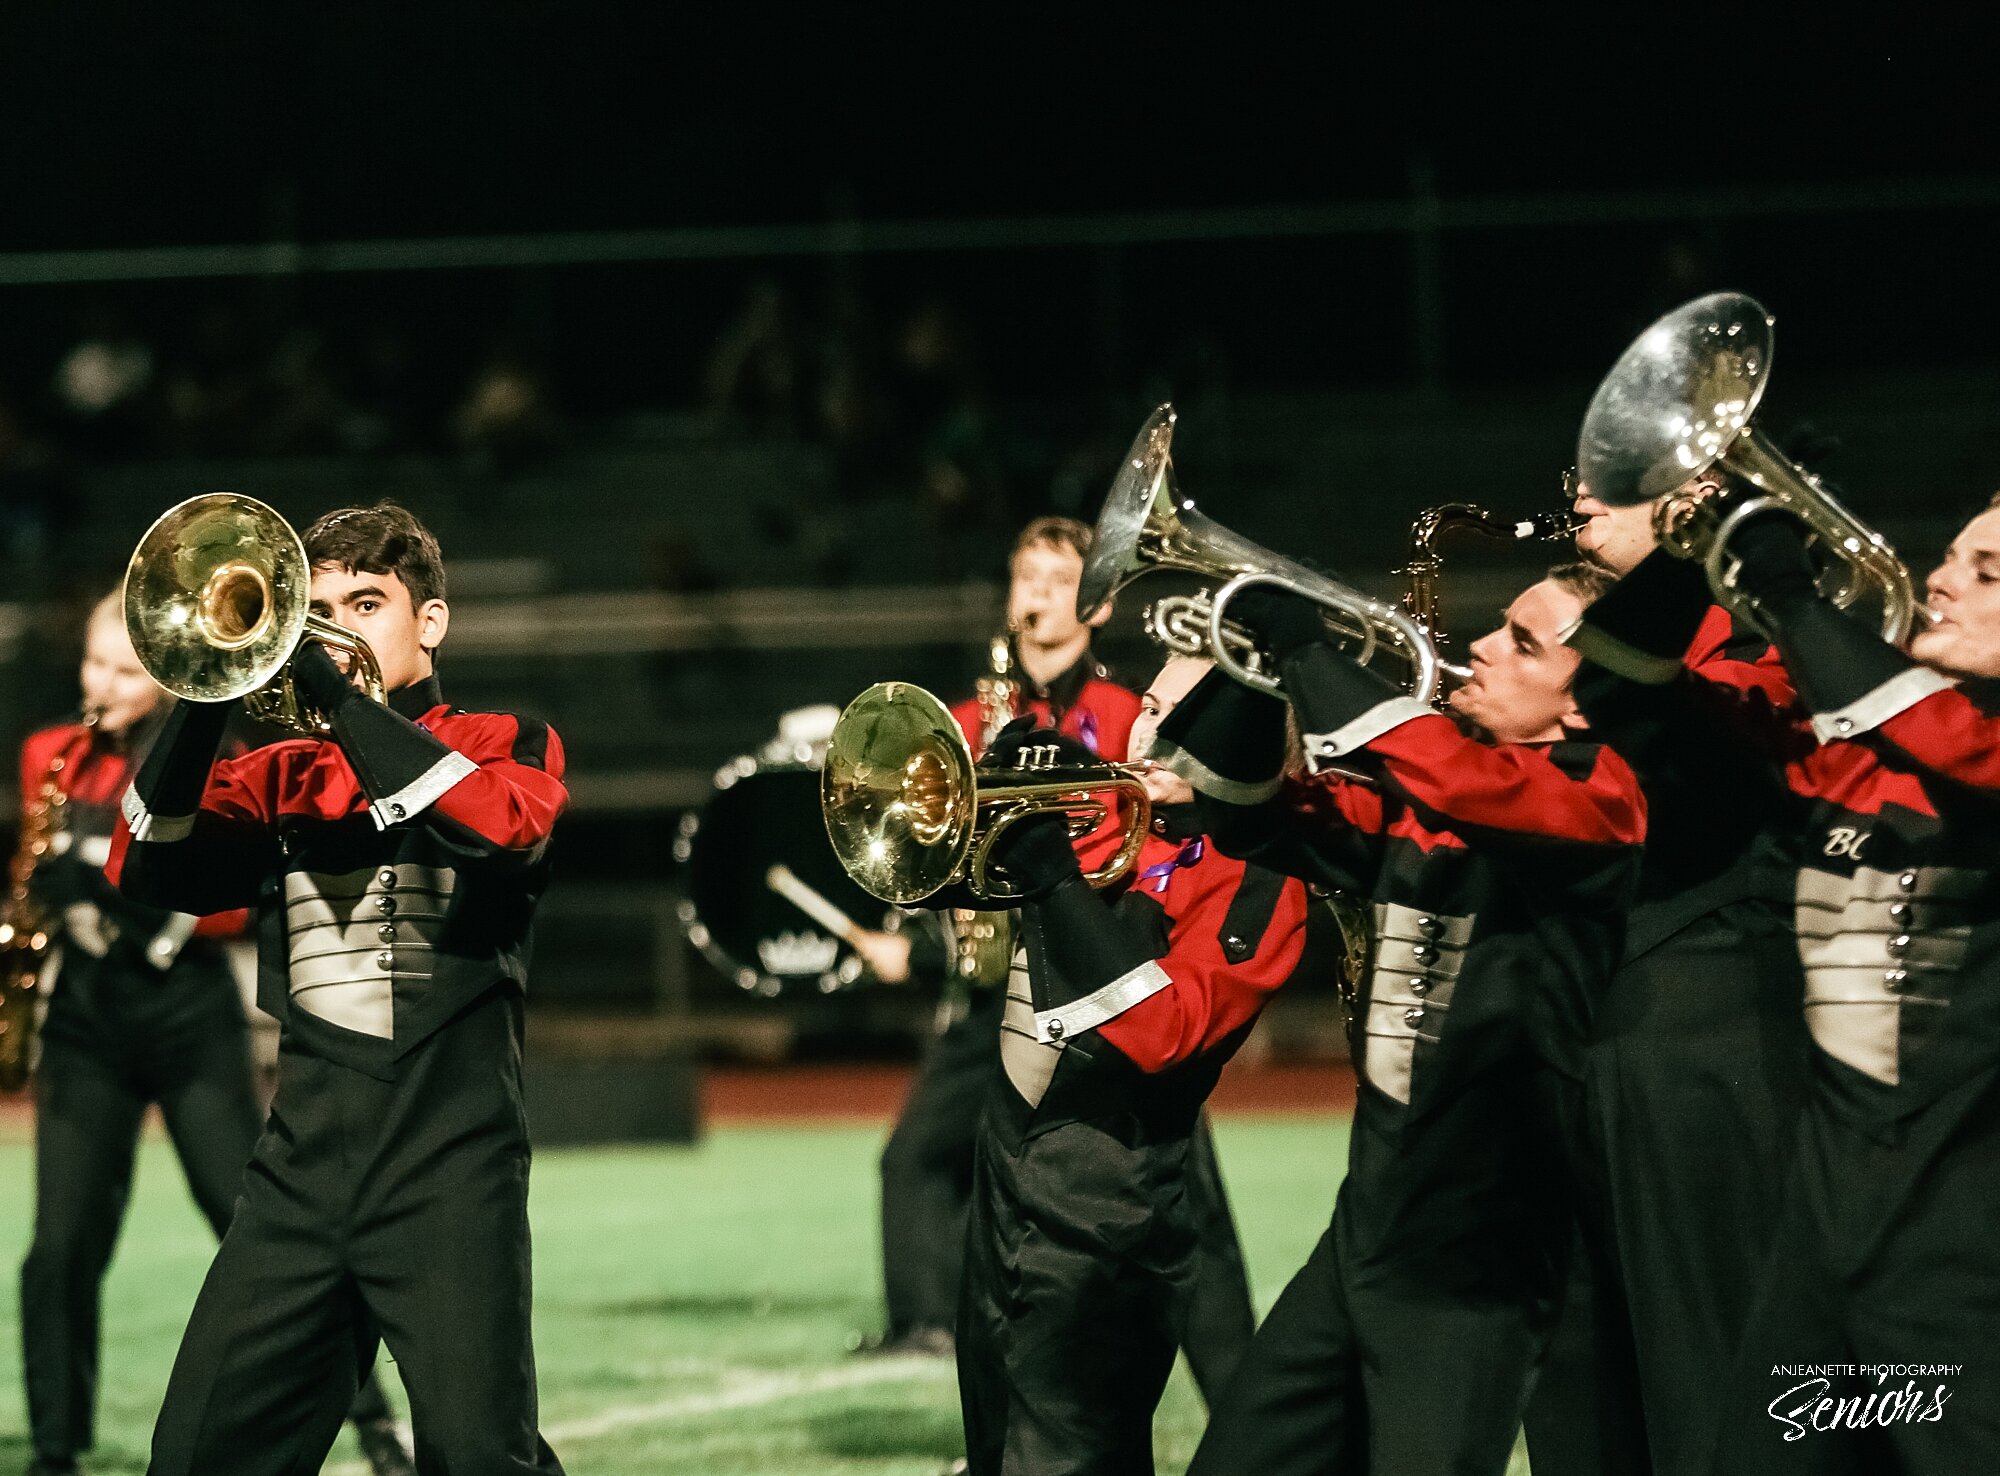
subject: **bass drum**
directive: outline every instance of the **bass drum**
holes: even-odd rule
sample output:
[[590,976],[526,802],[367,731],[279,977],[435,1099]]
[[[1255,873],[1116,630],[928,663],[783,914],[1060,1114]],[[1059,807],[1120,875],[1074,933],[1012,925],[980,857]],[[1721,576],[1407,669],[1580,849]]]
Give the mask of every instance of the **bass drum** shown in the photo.
[[802,993],[833,994],[863,979],[864,964],[852,949],[768,885],[767,874],[781,863],[863,928],[894,933],[905,919],[850,880],[831,848],[820,809],[820,768],[799,762],[768,764],[746,755],[717,771],[715,791],[701,809],[683,816],[673,850],[679,869],[678,915],[689,939],[726,978],[745,991],[766,998]]

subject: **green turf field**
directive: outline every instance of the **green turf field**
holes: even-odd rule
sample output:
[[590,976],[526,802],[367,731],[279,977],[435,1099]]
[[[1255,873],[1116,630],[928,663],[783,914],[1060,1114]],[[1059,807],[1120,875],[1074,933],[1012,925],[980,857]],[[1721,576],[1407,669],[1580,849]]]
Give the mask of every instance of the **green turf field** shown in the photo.
[[[879,1322],[874,1169],[882,1128],[788,1126],[719,1129],[698,1149],[547,1151],[535,1159],[533,1198],[543,1430],[573,1476],[739,1475],[930,1476],[959,1451],[956,1391],[948,1366],[925,1360],[854,1360],[843,1352],[848,1333]],[[97,1472],[138,1472],[179,1333],[212,1249],[164,1142],[150,1139],[108,1290]],[[1329,1118],[1225,1118],[1216,1129],[1260,1304],[1266,1307],[1324,1227],[1344,1153],[1345,1121]],[[14,1476],[27,1462],[13,1271],[28,1236],[30,1171],[26,1143],[0,1141],[0,1285],[0,1476]],[[1156,1428],[1162,1473],[1180,1473],[1200,1432],[1203,1407],[1182,1369],[1169,1389]],[[360,1476],[346,1436],[328,1469]]]

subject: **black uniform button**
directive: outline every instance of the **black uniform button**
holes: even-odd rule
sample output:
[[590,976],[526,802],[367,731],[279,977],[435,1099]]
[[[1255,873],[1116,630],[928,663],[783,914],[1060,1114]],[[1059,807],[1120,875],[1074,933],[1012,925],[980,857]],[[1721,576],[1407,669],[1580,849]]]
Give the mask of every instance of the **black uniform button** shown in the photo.
[[1418,918],[1416,926],[1425,938],[1434,939],[1441,935],[1443,928],[1443,923],[1438,917],[1428,915]]
[[1885,972],[1884,977],[1884,983],[1889,990],[1899,992],[1908,986],[1909,974],[1907,970],[1900,968],[1896,968]]
[[1428,979],[1420,977],[1412,980],[1409,986],[1411,993],[1421,999],[1429,993],[1432,986]]
[[1165,835],[1167,828],[1167,822],[1164,816],[1155,816],[1151,822],[1151,828],[1154,834]]
[[1908,925],[1913,916],[1913,908],[1911,904],[1904,902],[1897,902],[1890,905],[1889,912],[1890,919],[1900,926]]
[[1901,934],[1889,939],[1887,946],[1887,951],[1891,957],[1899,959],[1905,955],[1909,949],[1912,940],[1908,934]]
[[1426,1017],[1426,1009],[1422,1006],[1414,1006],[1405,1009],[1403,1017],[1406,1024],[1414,1029],[1421,1024]]
[[1051,1041],[1060,1041],[1065,1033],[1065,1028],[1061,1018],[1052,1018],[1047,1022],[1046,1033]]
[[1918,873],[1914,870],[1909,870],[1901,874],[1898,879],[1898,886],[1904,893],[1912,893],[1916,890],[1918,882]]
[[1224,946],[1230,953],[1241,953],[1247,946],[1244,939],[1238,935],[1229,935],[1223,939]]
[[395,887],[397,880],[397,874],[393,868],[384,868],[378,874],[378,882],[385,890],[391,890]]
[[383,970],[390,970],[393,966],[393,953],[385,948],[376,955],[376,965]]
[[399,820],[406,818],[407,811],[404,805],[400,803],[392,802],[388,807],[392,819]]
[[1436,961],[1438,954],[1436,948],[1427,943],[1418,943],[1413,946],[1412,953],[1418,963],[1427,965]]
[[397,903],[393,896],[384,895],[378,897],[376,901],[376,910],[385,915],[391,915],[397,910]]
[[378,927],[377,932],[379,940],[385,943],[393,942],[396,937],[396,929],[394,924],[385,922]]

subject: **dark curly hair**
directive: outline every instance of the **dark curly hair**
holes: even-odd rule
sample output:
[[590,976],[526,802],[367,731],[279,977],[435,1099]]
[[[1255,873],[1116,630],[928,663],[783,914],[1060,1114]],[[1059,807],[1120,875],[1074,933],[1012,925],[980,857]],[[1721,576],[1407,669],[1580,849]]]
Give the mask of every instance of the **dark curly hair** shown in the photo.
[[346,507],[322,515],[307,528],[302,539],[311,566],[331,565],[346,571],[396,575],[409,593],[413,606],[446,598],[446,579],[438,540],[413,513],[394,501],[385,499],[370,507]]

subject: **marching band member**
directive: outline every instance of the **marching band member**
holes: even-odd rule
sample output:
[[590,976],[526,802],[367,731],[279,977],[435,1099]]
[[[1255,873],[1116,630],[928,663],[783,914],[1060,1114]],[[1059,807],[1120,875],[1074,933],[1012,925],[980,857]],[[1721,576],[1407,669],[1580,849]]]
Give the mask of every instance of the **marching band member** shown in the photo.
[[303,642],[291,665],[295,683],[330,719],[332,737],[283,742],[232,760],[214,758],[229,704],[181,702],[125,798],[108,872],[133,900],[195,912],[260,905],[260,1003],[283,1024],[278,1092],[231,1224],[189,1321],[154,1435],[151,1476],[254,1476],[316,1469],[380,1340],[389,1346],[410,1396],[419,1470],[440,1473],[560,1472],[537,1428],[526,1202],[530,1151],[520,1081],[523,1003],[533,909],[547,882],[546,844],[566,801],[561,743],[544,724],[506,714],[461,712],[445,702],[434,669],[449,617],[437,541],[407,510],[387,503],[326,514],[304,533],[314,611],[364,638],[379,662],[388,704],[368,700],[316,642]]
[[[1528,1420],[1529,1449],[1539,1471],[1636,1469],[1649,1449],[1653,1476],[1694,1476],[1707,1468],[1717,1414],[1714,1372],[1734,1354],[1752,1291],[1775,1227],[1778,1189],[1806,1082],[1806,1037],[1797,1002],[1804,987],[1790,921],[1797,807],[1772,767],[1737,744],[1689,734],[1665,709],[1682,693],[1662,690],[1660,677],[1711,684],[1774,712],[1792,703],[1791,682],[1764,635],[1715,604],[1698,566],[1656,550],[1651,502],[1612,508],[1582,488],[1575,506],[1590,519],[1576,534],[1580,552],[1621,581],[1568,640],[1586,658],[1574,685],[1593,734],[1631,763],[1648,798],[1649,832],[1623,952],[1597,1012],[1586,1068],[1587,1120],[1610,1223],[1606,1255],[1586,1261],[1587,1281],[1573,1285],[1559,1341]],[[1575,1324],[1596,1311],[1595,1339]],[[1636,1356],[1637,1392],[1626,1372]]]
[[[998,842],[995,859],[1024,891],[1022,944],[1008,983],[1000,1062],[981,1127],[958,1333],[969,1470],[976,1476],[1151,1472],[1152,1417],[1193,1309],[1201,1202],[1190,1181],[1203,1101],[1269,995],[1296,968],[1303,946],[1305,899],[1299,883],[1225,857],[1192,825],[1191,788],[1169,772],[1154,769],[1145,780],[1155,819],[1128,879],[1100,894],[1085,882],[1063,818],[1044,814],[1016,824]],[[1200,678],[1207,664],[1175,658],[1153,682],[1132,736],[1136,753],[1145,754],[1160,720]],[[1028,749],[1048,745],[1078,762],[1094,757],[1081,744],[1023,721],[1000,734],[985,764],[1004,768]],[[1103,831],[1081,843],[1088,851],[1117,842]]]
[[[240,910],[198,918],[132,902],[114,891],[103,875],[119,800],[167,717],[167,698],[139,663],[124,625],[119,593],[99,601],[88,621],[80,683],[87,720],[42,729],[26,739],[21,756],[24,807],[40,803],[49,784],[63,798],[63,823],[34,879],[39,899],[57,918],[62,960],[48,1008],[36,1081],[35,1232],[21,1272],[21,1335],[33,1459],[30,1476],[66,1476],[93,1442],[102,1285],[127,1207],[143,1114],[156,1102],[198,1209],[219,1237],[225,1230],[262,1123],[244,1007],[220,940],[242,932],[248,919]],[[378,1380],[370,1376],[351,1409],[364,1452],[378,1476],[412,1471]]]
[[[1268,1316],[1215,1414],[1190,1469],[1194,1476],[1287,1476],[1294,1472],[1499,1473],[1505,1468],[1559,1302],[1573,1238],[1578,1079],[1589,1012],[1615,960],[1644,835],[1645,804],[1631,771],[1610,749],[1582,740],[1570,682],[1579,660],[1558,637],[1603,583],[1587,566],[1569,565],[1522,593],[1499,628],[1471,646],[1472,678],[1452,695],[1453,710],[1480,738],[1333,648],[1319,606],[1297,595],[1252,589],[1230,607],[1274,658],[1316,775],[1285,781],[1285,706],[1214,676],[1162,728],[1161,756],[1200,790],[1204,821],[1222,850],[1373,901],[1375,955],[1356,1007],[1354,1050],[1360,1081],[1347,1170],[1330,1227]],[[1323,767],[1337,761],[1366,773],[1365,781]]]
[[[1004,988],[959,985],[949,1004],[950,1020],[927,1052],[881,1158],[883,1271],[888,1318],[887,1332],[860,1345],[867,1353],[945,1355],[954,1347],[978,1122],[996,1070]],[[1105,759],[1122,762],[1142,701],[1114,680],[1091,651],[1091,634],[1110,617],[1109,607],[1086,622],[1076,615],[1077,594],[1094,532],[1074,518],[1037,517],[1022,530],[1010,554],[1007,613],[1014,673],[999,718],[1029,717]],[[1206,1398],[1214,1399],[1253,1335],[1254,1315],[1246,1266],[1205,1118],[1197,1134],[1190,1172],[1200,1230],[1199,1273],[1186,1350],[1191,1370]],[[918,929],[870,936],[860,948],[879,978],[938,969],[932,932]],[[981,755],[994,715],[984,694],[952,708],[976,756]]]
[[1761,727],[1794,792],[1810,806],[1795,882],[1797,944],[1805,975],[1804,1018],[1813,1043],[1812,1082],[1782,1188],[1782,1208],[1731,1371],[1710,1386],[1724,1405],[1713,1470],[1962,1473],[2000,1464],[2000,1384],[1984,1373],[2000,1308],[2000,1261],[1986,1233],[2000,1210],[2000,828],[2000,508],[1989,508],[1962,529],[1926,586],[1936,620],[1900,650],[1820,597],[1803,524],[1783,512],[1751,517],[1730,544],[1739,588],[1757,601],[1802,704],[1795,727],[1727,682],[1707,694],[1737,735]]

